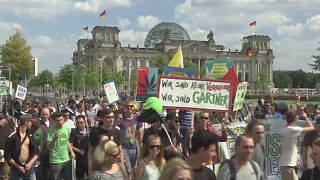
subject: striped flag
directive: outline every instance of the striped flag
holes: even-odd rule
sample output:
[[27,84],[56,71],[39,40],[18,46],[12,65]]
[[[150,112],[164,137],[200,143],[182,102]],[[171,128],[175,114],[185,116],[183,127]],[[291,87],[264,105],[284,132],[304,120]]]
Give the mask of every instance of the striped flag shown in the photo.
[[84,32],[88,32],[89,31],[88,26],[84,27],[83,30]]
[[101,12],[100,15],[100,19],[102,19],[106,18],[107,14],[106,10],[105,10]]
[[252,21],[254,22],[250,23],[250,27],[253,29],[257,28],[256,27],[256,21]]

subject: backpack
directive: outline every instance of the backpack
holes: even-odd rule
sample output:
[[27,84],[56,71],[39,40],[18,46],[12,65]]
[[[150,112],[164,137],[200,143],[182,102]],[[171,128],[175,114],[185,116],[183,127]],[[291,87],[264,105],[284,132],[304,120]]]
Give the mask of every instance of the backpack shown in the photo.
[[[235,165],[232,159],[227,159],[221,164],[220,168],[221,170],[221,166],[222,168],[224,164],[228,164],[228,165],[230,172],[230,180],[236,180],[236,170]],[[249,161],[254,170],[254,171],[256,175],[257,180],[259,180],[258,168],[254,161],[251,160]]]

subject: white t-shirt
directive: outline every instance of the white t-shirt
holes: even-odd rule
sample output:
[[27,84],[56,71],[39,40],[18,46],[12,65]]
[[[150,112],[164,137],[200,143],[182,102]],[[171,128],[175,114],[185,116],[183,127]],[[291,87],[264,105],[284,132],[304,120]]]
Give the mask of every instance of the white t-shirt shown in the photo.
[[72,129],[76,128],[75,125],[75,123],[71,120],[69,119],[64,123],[68,125],[66,126],[68,126]]
[[280,157],[279,164],[281,166],[297,166],[297,160],[298,146],[297,148],[298,141],[298,137],[302,132],[303,128],[302,127],[294,126],[288,126],[279,131],[281,132],[280,133],[281,137],[280,141],[282,145],[282,153]]

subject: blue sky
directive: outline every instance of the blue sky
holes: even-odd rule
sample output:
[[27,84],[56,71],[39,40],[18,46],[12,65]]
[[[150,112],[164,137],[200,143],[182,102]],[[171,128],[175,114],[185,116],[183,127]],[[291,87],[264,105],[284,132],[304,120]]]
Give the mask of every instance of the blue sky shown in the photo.
[[[214,30],[216,43],[224,45],[228,49],[241,49],[241,38],[254,33],[248,24],[256,19],[257,25],[256,33],[260,35],[269,35],[272,39],[271,46],[275,52],[274,69],[293,70],[300,69],[311,71],[309,65],[313,60],[310,55],[320,54],[317,50],[320,40],[320,12],[318,8],[320,0],[35,0],[34,0],[0,0],[0,44],[4,43],[18,28],[31,46],[33,56],[39,57],[39,71],[47,69],[56,73],[65,64],[70,64],[72,55],[76,48],[77,39],[87,37],[82,28],[88,25],[90,30],[97,25],[104,25],[117,26],[121,29],[120,36],[122,47],[129,44],[142,46],[148,31],[155,25],[164,21],[173,21],[183,26],[188,32],[191,38],[197,40],[206,40],[206,36],[210,30]],[[99,13],[104,10],[108,11],[108,17],[103,20],[99,20]]]

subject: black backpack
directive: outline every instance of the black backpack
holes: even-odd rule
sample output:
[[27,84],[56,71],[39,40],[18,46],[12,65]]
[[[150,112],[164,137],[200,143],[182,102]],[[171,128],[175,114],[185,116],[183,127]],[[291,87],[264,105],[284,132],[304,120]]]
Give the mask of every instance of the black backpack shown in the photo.
[[[221,164],[220,168],[223,167],[224,164],[228,164],[228,165],[230,172],[230,180],[236,180],[236,170],[235,165],[232,159],[227,159]],[[258,168],[254,161],[251,160],[249,161],[254,170],[254,171],[256,175],[257,180],[259,180]]]

